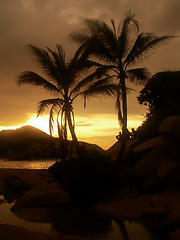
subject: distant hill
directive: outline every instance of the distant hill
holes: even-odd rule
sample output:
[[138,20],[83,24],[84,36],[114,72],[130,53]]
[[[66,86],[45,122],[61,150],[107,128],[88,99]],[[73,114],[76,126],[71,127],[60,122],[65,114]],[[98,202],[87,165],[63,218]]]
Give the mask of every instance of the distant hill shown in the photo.
[[[34,127],[30,126],[23,126],[23,127],[13,130],[2,130],[0,133],[0,158],[7,158],[11,160],[22,160],[26,159],[27,160],[35,159],[50,158],[54,158],[58,156],[55,156],[54,146],[56,146],[57,153],[59,150],[58,146],[59,142],[57,138],[52,137],[44,132]],[[104,151],[103,149],[96,145],[83,142],[79,143],[84,145],[86,149],[94,149],[98,151]]]
[[[52,141],[52,139],[49,135],[42,131],[34,127],[30,126],[23,126],[23,127],[13,130],[2,130],[0,133],[0,157],[2,158],[7,157],[5,158],[19,159],[25,159],[27,154],[28,159],[31,159],[35,157],[36,152],[42,152],[43,148],[47,147],[47,151],[49,149]],[[45,157],[46,153],[44,151],[44,154],[39,154],[38,158]]]

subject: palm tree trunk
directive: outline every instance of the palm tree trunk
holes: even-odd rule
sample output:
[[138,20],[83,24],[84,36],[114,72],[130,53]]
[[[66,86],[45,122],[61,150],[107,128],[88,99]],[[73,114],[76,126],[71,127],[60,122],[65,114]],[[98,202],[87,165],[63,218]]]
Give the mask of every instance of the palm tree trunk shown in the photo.
[[121,161],[123,157],[125,150],[127,140],[128,136],[127,121],[127,99],[126,92],[125,77],[123,76],[121,76],[120,79],[122,95],[122,135],[120,141],[121,142],[120,149],[118,154],[116,163],[118,164],[123,161]]
[[125,78],[123,77],[121,81],[122,93],[122,108],[123,112],[122,125],[122,133],[124,136],[127,135],[127,102],[126,89],[125,82]]
[[73,124],[72,123],[71,113],[68,109],[67,113],[67,117],[69,129],[72,137],[72,140],[75,145],[76,150],[79,155],[80,153],[80,147],[78,141],[78,140],[75,133]]

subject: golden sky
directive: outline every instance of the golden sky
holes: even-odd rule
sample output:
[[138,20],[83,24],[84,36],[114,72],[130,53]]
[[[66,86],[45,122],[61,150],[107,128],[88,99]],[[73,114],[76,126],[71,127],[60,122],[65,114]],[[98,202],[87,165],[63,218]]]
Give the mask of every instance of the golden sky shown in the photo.
[[[99,18],[109,23],[112,17],[117,23],[124,18],[124,14],[130,9],[135,13],[140,24],[140,31],[153,32],[158,35],[173,35],[180,36],[180,13],[179,15],[180,4],[180,0],[99,0],[50,0],[0,0],[0,27],[1,31],[0,44],[0,130],[10,127],[21,126],[26,124],[30,124],[40,128],[45,131],[49,128],[46,114],[37,120],[35,117],[38,102],[49,96],[44,89],[28,86],[18,87],[15,82],[16,77],[23,71],[28,70],[39,71],[32,58],[27,52],[25,48],[26,44],[32,44],[42,48],[49,47],[55,49],[55,44],[60,43],[65,50],[68,58],[72,56],[77,46],[68,41],[67,37],[71,32],[80,28],[82,19],[88,17],[95,18]],[[106,149],[112,145],[116,140],[115,136],[118,134],[119,130],[116,111],[114,105],[114,99],[94,99],[88,102],[86,110],[83,107],[83,103],[81,99],[77,101],[74,107],[76,120],[76,130],[79,140],[95,143]],[[161,47],[147,60],[140,65],[143,67],[148,67],[152,74],[165,70],[179,70],[180,66],[180,39],[176,38],[167,45]],[[136,98],[142,87],[132,86],[136,91],[128,96],[128,124],[129,128],[136,127],[141,124],[143,118],[142,114],[145,114],[146,108],[138,104]]]

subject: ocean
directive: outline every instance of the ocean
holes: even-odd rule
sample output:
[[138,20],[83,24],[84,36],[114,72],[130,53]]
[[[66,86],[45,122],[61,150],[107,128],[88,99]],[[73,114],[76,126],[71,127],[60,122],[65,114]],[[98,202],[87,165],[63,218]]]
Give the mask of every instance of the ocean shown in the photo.
[[38,160],[34,160],[28,161],[30,160],[25,161],[27,160],[21,161],[10,161],[7,159],[0,159],[0,168],[5,168],[22,169],[48,169],[49,167],[55,163],[55,159],[53,160],[54,159]]

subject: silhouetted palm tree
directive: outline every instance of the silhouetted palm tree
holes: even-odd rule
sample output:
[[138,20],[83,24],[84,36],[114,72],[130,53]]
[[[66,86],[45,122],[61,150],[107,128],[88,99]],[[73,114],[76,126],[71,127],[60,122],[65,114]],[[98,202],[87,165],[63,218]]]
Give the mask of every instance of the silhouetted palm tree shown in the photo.
[[122,132],[123,136],[127,136],[128,131],[127,128],[127,92],[126,81],[127,79],[133,82],[135,81],[138,83],[143,83],[151,76],[147,68],[131,68],[135,64],[143,61],[145,57],[147,57],[150,52],[160,45],[165,43],[173,36],[164,36],[158,37],[152,33],[139,33],[139,24],[135,18],[135,15],[129,11],[126,15],[123,21],[116,28],[114,20],[111,20],[112,27],[109,26],[103,21],[95,19],[84,19],[85,29],[73,32],[70,36],[71,40],[79,44],[90,51],[92,56],[99,58],[104,64],[104,68],[108,69],[112,71],[112,75],[118,80],[119,89],[117,93],[116,102],[118,113],[118,119],[121,126],[122,124]]
[[[56,98],[43,100],[39,103],[37,115],[44,113],[45,108],[51,106],[50,110],[49,125],[50,134],[52,135],[54,119],[55,114],[57,118],[57,126],[60,140],[64,140],[67,144],[67,124],[77,151],[79,151],[79,147],[77,138],[75,132],[74,114],[72,105],[74,101],[78,96],[82,96],[86,100],[87,97],[92,96],[99,94],[112,95],[117,87],[117,85],[110,83],[111,77],[107,75],[105,70],[100,64],[96,64],[88,60],[88,52],[81,47],[76,51],[73,58],[68,62],[66,62],[64,49],[59,45],[57,45],[57,51],[53,51],[48,48],[44,50],[32,45],[28,45],[28,47],[35,56],[37,61],[40,65],[45,73],[48,77],[47,79],[34,72],[30,71],[26,71],[22,73],[18,76],[17,82],[19,85],[26,84],[31,84],[37,86],[41,86],[49,92],[53,94],[59,96]],[[83,75],[84,71],[88,69],[92,67],[94,71],[87,75]]]

